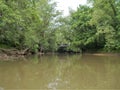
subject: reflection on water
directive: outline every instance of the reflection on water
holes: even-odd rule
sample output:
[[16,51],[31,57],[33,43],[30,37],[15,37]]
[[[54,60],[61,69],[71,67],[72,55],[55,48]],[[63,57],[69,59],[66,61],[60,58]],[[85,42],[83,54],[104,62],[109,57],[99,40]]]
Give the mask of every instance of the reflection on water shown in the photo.
[[5,62],[0,62],[0,90],[17,89],[21,89],[26,90],[31,89],[35,90],[34,89],[44,90],[42,89],[49,90],[57,90],[61,89],[68,90],[74,90],[92,89],[96,90],[101,89],[111,89],[115,90],[116,89],[120,89],[120,77],[119,79],[120,73],[120,59],[119,61],[120,56],[103,56],[83,55],[46,55],[48,56],[44,56],[36,57],[38,56],[32,57],[30,57],[25,60],[21,60],[12,62],[9,61]]

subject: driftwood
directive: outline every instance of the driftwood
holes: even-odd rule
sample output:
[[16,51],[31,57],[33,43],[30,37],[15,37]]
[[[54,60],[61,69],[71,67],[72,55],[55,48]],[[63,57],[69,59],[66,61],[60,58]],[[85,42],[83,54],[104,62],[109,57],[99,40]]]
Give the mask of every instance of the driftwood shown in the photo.
[[8,55],[25,55],[29,52],[29,48],[23,50],[11,49],[6,49],[0,48],[0,52],[5,54]]
[[27,55],[29,52],[29,48],[26,48],[26,49],[18,51],[17,54],[20,55]]

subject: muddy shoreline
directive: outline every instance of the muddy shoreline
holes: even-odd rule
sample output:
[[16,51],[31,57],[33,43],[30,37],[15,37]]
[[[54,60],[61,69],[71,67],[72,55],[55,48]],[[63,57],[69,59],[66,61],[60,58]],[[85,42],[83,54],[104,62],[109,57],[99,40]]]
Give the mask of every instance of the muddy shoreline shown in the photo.
[[[33,55],[35,55],[31,53],[27,50],[29,49],[24,50],[10,49],[0,49],[0,61],[8,61],[12,60],[10,61],[16,60],[20,58],[26,59],[25,58]],[[101,56],[120,56],[120,53],[114,53],[100,52],[93,52],[95,53],[91,52],[93,53],[83,53],[81,54],[87,55]],[[44,55],[44,53],[39,52],[36,54],[34,54],[39,56]],[[47,54],[46,52],[45,55],[49,54],[53,54],[53,52],[48,52]],[[56,51],[54,54],[58,54]],[[62,54],[67,54],[63,52]],[[71,53],[66,53],[69,54]],[[60,52],[59,54],[61,54]],[[80,54],[82,53],[78,53]]]

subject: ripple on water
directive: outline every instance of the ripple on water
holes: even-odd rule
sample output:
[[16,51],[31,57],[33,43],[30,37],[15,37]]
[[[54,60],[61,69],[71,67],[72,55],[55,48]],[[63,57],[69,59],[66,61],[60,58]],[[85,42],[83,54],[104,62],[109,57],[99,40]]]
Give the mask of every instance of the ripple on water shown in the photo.
[[4,88],[0,87],[0,90],[4,90]]
[[[66,85],[67,86],[70,86],[68,84],[70,83],[67,81],[65,81],[59,78],[56,78],[56,79],[48,84],[48,89],[57,90],[58,88],[62,88]],[[66,87],[68,88],[70,87]]]

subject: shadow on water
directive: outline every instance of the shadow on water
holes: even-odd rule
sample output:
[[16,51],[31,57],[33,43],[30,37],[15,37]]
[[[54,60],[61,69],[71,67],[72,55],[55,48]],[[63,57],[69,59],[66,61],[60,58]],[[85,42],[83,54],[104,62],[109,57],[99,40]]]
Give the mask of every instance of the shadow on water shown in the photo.
[[83,89],[96,89],[94,90],[103,89],[120,89],[120,77],[119,79],[120,73],[120,59],[119,61],[120,56],[104,56],[84,55],[77,55],[79,54],[73,55],[67,55],[61,54],[63,55],[51,55],[35,56],[29,57],[23,60],[18,60],[13,62],[7,61],[9,62],[0,62],[0,90],[15,89],[38,89],[43,90],[41,89],[50,90],[56,90],[63,89],[65,90],[74,89],[78,90]]

